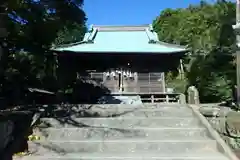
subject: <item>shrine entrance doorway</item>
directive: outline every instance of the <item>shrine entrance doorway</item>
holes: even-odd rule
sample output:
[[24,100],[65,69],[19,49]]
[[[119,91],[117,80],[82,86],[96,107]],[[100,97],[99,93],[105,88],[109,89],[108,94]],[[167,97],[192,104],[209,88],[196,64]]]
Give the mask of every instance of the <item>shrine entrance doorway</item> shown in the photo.
[[123,69],[112,69],[108,71],[104,72],[95,72],[90,74],[92,78],[100,80],[103,85],[107,88],[113,93],[119,92],[132,93],[161,93],[165,92],[165,84],[164,73],[162,72],[157,73],[149,72],[136,72],[121,68]]
[[128,86],[132,86],[131,88],[135,88],[133,86],[136,86],[137,73],[136,72],[132,72],[129,70],[121,68],[122,69],[113,69],[109,71],[103,73],[103,84],[109,89],[113,92],[130,92],[124,87]]

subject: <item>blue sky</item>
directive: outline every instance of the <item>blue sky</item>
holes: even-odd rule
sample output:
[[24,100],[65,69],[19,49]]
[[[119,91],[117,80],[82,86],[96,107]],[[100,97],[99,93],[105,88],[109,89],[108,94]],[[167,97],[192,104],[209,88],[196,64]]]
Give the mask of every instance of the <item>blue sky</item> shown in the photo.
[[[163,9],[168,8],[184,8],[189,6],[189,4],[198,4],[201,0],[85,0],[83,8],[87,15],[88,20],[87,23],[88,26],[92,24],[99,25],[135,25],[148,24],[152,23],[153,19],[157,17]],[[208,2],[213,2],[217,0],[208,0]]]

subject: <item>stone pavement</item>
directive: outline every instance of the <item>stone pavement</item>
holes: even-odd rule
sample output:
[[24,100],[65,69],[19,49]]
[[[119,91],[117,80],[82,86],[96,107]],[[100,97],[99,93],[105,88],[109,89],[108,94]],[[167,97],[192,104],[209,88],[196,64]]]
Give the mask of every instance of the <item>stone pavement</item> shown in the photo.
[[141,160],[217,160],[231,160],[223,154],[216,140],[210,136],[209,132],[195,115],[188,106],[173,104],[153,104],[131,105],[122,104],[120,105],[96,105],[90,108],[91,112],[98,113],[99,117],[92,117],[86,118],[76,114],[66,118],[42,118],[39,127],[34,131],[36,135],[41,136],[40,140],[29,142],[29,147],[30,155],[22,157],[14,157],[15,160],[106,160]]

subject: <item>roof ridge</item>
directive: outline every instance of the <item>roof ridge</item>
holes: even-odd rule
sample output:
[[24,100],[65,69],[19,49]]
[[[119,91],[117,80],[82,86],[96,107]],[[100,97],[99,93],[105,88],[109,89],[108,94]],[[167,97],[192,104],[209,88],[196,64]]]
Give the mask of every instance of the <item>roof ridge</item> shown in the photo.
[[96,25],[93,24],[89,26],[96,27],[148,27],[149,25],[149,24],[135,25]]
[[150,25],[148,24],[146,25],[91,25],[90,31],[91,30],[94,28],[98,30],[99,31],[144,31],[145,29],[150,27]]

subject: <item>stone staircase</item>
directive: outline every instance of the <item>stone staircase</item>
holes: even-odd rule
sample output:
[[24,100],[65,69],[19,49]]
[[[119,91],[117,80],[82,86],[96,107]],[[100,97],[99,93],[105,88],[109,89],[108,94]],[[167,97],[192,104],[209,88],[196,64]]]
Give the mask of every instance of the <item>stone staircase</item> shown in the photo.
[[[30,155],[22,157],[14,157],[15,160],[104,160],[176,160],[236,160],[234,154],[232,157],[226,154],[223,147],[213,138],[209,131],[195,114],[191,108],[186,105],[174,104],[154,104],[132,105],[122,105],[96,105],[91,107],[87,112],[96,113],[97,117],[82,117],[79,115],[73,115],[69,118],[41,118],[42,122],[34,132],[42,138],[39,140],[29,142],[29,147]],[[78,113],[84,111],[78,108]]]

